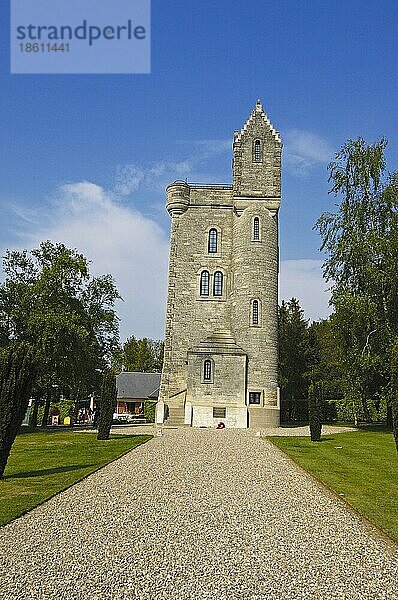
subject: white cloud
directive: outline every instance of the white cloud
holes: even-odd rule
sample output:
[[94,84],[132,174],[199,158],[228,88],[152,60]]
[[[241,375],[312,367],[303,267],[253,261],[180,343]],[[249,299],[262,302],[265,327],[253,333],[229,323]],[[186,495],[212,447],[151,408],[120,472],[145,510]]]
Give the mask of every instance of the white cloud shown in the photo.
[[49,239],[55,242],[62,242],[69,247],[76,248],[92,261],[91,272],[96,275],[110,273],[114,276],[120,293],[125,302],[119,302],[117,308],[121,321],[121,339],[133,334],[139,337],[145,336],[159,339],[164,337],[164,319],[166,298],[168,251],[168,241],[163,231],[155,222],[136,211],[119,203],[101,187],[91,182],[81,182],[62,186],[58,197],[52,204],[51,208],[44,209],[40,219],[43,224],[29,234],[29,246],[34,247],[44,240]]
[[140,184],[144,178],[144,173],[141,169],[134,165],[127,165],[123,166],[118,166],[115,181],[115,193],[119,195],[125,196],[135,191],[139,188]]
[[331,314],[331,309],[329,305],[330,293],[328,290],[329,286],[323,279],[321,266],[323,261],[308,259],[286,260],[281,262],[280,269],[280,300],[289,300],[293,297],[297,298],[305,313],[306,318],[312,320],[318,320],[322,318],[326,318]]
[[184,179],[199,180],[205,183],[214,180],[214,174],[204,174],[198,171],[204,163],[213,157],[231,151],[231,140],[221,139],[208,139],[210,140],[181,141],[182,146],[189,147],[189,153],[187,157],[181,160],[170,159],[166,160],[160,160],[144,167],[131,164],[118,167],[115,179],[113,192],[117,195],[128,195],[141,187],[152,191],[163,192],[167,185],[174,179]]
[[295,129],[290,129],[285,132],[283,136],[284,144],[284,164],[291,174],[302,177],[307,176],[313,167],[322,164],[327,164],[333,157],[334,151],[328,141],[318,135],[305,130]]

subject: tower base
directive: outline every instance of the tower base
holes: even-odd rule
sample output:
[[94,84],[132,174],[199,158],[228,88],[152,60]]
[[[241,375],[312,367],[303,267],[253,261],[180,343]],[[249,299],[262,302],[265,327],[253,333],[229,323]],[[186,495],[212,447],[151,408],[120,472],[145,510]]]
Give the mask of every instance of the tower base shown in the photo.
[[263,407],[259,408],[255,407],[248,407],[248,427],[251,429],[256,429],[275,428],[280,426],[280,410],[278,406],[272,407]]

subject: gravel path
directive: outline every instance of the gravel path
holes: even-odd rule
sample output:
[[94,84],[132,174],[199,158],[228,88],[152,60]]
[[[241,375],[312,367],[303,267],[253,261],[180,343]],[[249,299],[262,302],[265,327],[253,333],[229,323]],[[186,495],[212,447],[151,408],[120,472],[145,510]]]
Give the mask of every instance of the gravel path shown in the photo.
[[268,442],[247,431],[172,429],[157,437],[0,530],[0,597],[6,599],[60,599],[230,600],[349,599],[370,600],[398,598],[398,554],[361,523],[360,519],[296,467]]

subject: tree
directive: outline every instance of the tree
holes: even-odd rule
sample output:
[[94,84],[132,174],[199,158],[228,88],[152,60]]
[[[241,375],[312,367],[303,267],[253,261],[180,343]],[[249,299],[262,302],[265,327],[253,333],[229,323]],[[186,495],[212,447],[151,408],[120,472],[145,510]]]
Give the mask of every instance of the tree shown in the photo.
[[278,363],[279,379],[279,383],[283,399],[286,400],[302,399],[307,397],[308,383],[308,374],[312,358],[312,351],[308,329],[308,323],[301,308],[297,299],[293,298],[288,302],[282,302],[278,312],[279,350],[279,359]]
[[7,252],[4,259],[5,280],[0,286],[0,338],[5,345],[13,341],[25,341],[33,345],[40,355],[40,368],[34,392],[37,403],[43,398],[45,402],[43,425],[47,424],[50,404],[56,395],[62,394],[66,397],[72,397],[77,402],[99,387],[100,382],[99,371],[105,368],[118,344],[118,320],[113,306],[119,296],[111,275],[91,278],[87,259],[75,250],[70,250],[60,243],[56,244],[46,241],[33,251]]
[[309,425],[311,441],[317,442],[321,440],[322,420],[323,418],[322,409],[322,384],[315,382],[311,382],[308,392]]
[[334,402],[342,397],[342,374],[341,353],[332,324],[332,318],[330,318],[312,322],[309,327],[309,331],[311,342],[313,349],[313,371],[316,381],[322,381],[322,394],[325,401]]
[[127,339],[122,348],[114,357],[114,367],[118,370],[145,372],[159,372],[162,370],[164,345],[163,341],[155,341],[147,338],[137,339],[133,336]]
[[37,358],[32,347],[26,344],[12,344],[2,351],[0,358],[0,479],[2,478],[11,449],[26,412],[37,372]]
[[392,415],[393,433],[397,450],[398,453],[398,339],[392,348],[391,357],[392,383],[392,398],[391,402],[392,408]]
[[97,440],[108,440],[109,438],[113,417],[117,402],[117,388],[115,375],[112,370],[109,369],[104,372],[100,399],[99,400],[98,434],[97,435]]
[[348,140],[328,167],[332,186],[330,192],[342,197],[336,213],[322,213],[315,226],[319,231],[322,239],[321,250],[327,251],[328,257],[324,264],[324,275],[332,284],[332,297],[331,302],[335,309],[332,324],[340,345],[344,367],[344,390],[347,401],[359,406],[362,416],[369,422],[372,418],[372,412],[382,396],[386,397],[390,375],[389,351],[398,331],[398,306],[396,300],[398,289],[398,273],[396,267],[398,260],[398,174],[394,173],[386,177],[384,151],[388,142],[384,139],[372,145],[367,145],[361,137],[356,140]]

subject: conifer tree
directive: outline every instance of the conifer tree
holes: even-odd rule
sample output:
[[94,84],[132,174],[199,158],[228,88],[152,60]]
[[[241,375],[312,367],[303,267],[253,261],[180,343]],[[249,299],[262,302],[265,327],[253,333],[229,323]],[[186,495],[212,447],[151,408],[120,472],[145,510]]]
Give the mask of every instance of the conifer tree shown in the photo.
[[309,422],[311,441],[316,442],[321,441],[322,419],[322,406],[321,387],[319,383],[313,382],[309,385],[308,396]]
[[117,389],[115,376],[112,370],[108,370],[104,372],[100,399],[99,404],[98,432],[97,439],[100,440],[108,440],[109,438],[113,417],[117,402]]
[[20,344],[6,348],[0,357],[0,478],[2,478],[9,456],[11,449],[26,412],[37,373],[37,362],[32,347],[27,344]]

